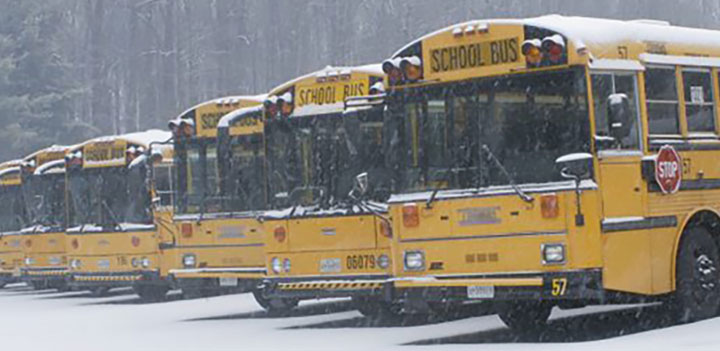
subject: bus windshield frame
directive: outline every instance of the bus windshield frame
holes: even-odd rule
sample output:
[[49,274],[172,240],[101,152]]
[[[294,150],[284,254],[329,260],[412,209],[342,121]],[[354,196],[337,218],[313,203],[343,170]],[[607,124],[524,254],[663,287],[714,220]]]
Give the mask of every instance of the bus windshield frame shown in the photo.
[[20,231],[26,224],[26,218],[24,206],[22,198],[22,191],[20,185],[0,185],[0,233]]
[[175,215],[222,212],[222,208],[219,200],[221,197],[218,167],[218,144],[216,138],[193,138],[191,139],[179,139],[175,141],[175,151],[177,188],[175,202]]
[[387,181],[389,173],[384,150],[388,147],[384,136],[387,132],[385,120],[381,107],[344,113],[339,113],[275,119],[266,122],[266,136],[269,180],[268,192],[274,208],[300,205],[322,209],[351,206],[349,194],[354,185],[355,176],[364,172],[368,173],[372,188],[368,190],[369,198],[384,202],[389,196],[391,184]]
[[29,221],[31,225],[40,225],[55,230],[63,230],[66,224],[65,191],[65,172],[36,175],[31,175],[24,178],[22,187],[23,191],[23,196]]
[[76,169],[68,168],[67,173],[68,188],[73,212],[68,226],[80,226],[93,225],[114,230],[123,223],[142,224],[152,225],[153,221],[151,210],[151,195],[146,183],[147,171],[146,165],[141,164],[132,168],[122,167],[106,167],[87,169]]
[[[591,140],[587,82],[584,66],[481,78],[470,80],[406,88],[391,92],[387,99],[389,115],[401,125],[396,129],[398,141],[391,150],[396,184],[395,193],[405,193],[449,189],[479,188],[508,185],[512,182],[519,184],[547,183],[564,180],[555,164],[556,157],[575,152],[591,152]],[[492,156],[496,157],[509,174],[508,178],[494,161]],[[483,144],[493,154],[483,150]]]

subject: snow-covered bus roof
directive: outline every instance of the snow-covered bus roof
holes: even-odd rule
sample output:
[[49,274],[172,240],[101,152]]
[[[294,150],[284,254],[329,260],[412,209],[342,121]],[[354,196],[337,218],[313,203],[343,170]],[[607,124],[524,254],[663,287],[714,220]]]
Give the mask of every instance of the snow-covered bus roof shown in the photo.
[[177,118],[181,118],[191,112],[203,106],[211,104],[219,104],[221,105],[226,104],[230,105],[238,103],[242,101],[250,101],[254,102],[261,103],[267,98],[267,94],[260,94],[258,95],[236,95],[217,98],[201,102],[187,109],[180,114],[179,114]]
[[146,131],[129,133],[120,135],[110,136],[105,136],[94,138],[77,145],[72,148],[73,150],[87,145],[106,142],[113,142],[117,140],[124,140],[127,142],[147,147],[152,143],[164,142],[170,139],[172,135],[169,131],[165,131],[157,129],[151,129]]
[[224,115],[220,120],[218,124],[218,128],[228,128],[233,121],[237,118],[244,115],[261,112],[263,108],[262,104],[257,106],[242,108],[235,110]]
[[303,75],[281,84],[270,90],[269,94],[270,96],[275,95],[296,84],[310,78],[315,79],[322,77],[327,77],[336,74],[340,74],[363,73],[377,75],[384,75],[380,62],[375,64],[370,64],[355,66],[333,66],[329,65],[320,70]]
[[[563,35],[572,43],[577,50],[586,49],[593,58],[618,58],[618,47],[626,47],[639,44],[643,47],[656,47],[659,43],[666,52],[662,54],[689,56],[705,55],[720,56],[720,31],[671,25],[667,22],[652,20],[623,20],[557,15],[547,15],[539,17],[520,19],[494,19],[474,20],[453,25],[433,32],[413,41],[396,52],[393,57],[400,55],[403,51],[421,41],[442,33],[470,27],[479,28],[486,28],[493,25],[526,25],[538,27],[554,31]],[[639,55],[647,50],[640,51],[631,49],[626,53],[628,58],[637,60]]]

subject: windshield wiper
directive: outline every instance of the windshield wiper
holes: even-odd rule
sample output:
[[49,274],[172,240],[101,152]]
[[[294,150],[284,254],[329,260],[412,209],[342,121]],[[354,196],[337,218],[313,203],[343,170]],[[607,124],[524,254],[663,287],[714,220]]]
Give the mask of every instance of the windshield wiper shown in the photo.
[[495,164],[500,170],[506,178],[510,186],[521,199],[526,202],[531,203],[534,201],[534,198],[521,190],[515,183],[512,177],[507,170],[486,144],[482,144],[483,151],[487,153],[488,157],[493,160]]
[[[433,191],[430,197],[426,202],[426,208],[430,209],[432,206],[432,204],[435,200],[438,193],[441,189],[441,186],[436,186],[433,190]],[[455,165],[453,162],[453,164],[446,168],[445,169],[445,173],[442,182],[443,183],[447,184],[450,180],[450,175],[453,173]]]
[[125,231],[123,227],[120,224],[115,213],[114,212],[107,203],[106,200],[102,200],[101,204],[103,205],[103,206],[107,211],[111,218],[113,226],[120,229],[120,231]]

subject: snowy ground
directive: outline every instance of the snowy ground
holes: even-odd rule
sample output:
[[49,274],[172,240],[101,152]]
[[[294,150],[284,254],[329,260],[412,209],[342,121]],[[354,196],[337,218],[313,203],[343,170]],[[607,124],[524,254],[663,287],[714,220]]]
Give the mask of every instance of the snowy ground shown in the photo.
[[171,295],[168,302],[144,304],[128,291],[117,291],[104,298],[92,298],[83,292],[57,293],[50,291],[34,291],[20,284],[0,290],[0,346],[4,350],[119,350],[126,351],[149,350],[345,350],[353,349],[370,350],[398,349],[403,350],[429,349],[506,350],[650,350],[720,350],[720,318],[688,325],[668,326],[658,321],[660,316],[656,307],[618,306],[565,311],[555,310],[548,331],[540,335],[516,335],[503,327],[496,315],[469,317],[429,324],[406,326],[377,326],[354,311],[347,300],[318,301],[306,302],[287,317],[270,317],[256,305],[250,293],[184,301],[178,294]]

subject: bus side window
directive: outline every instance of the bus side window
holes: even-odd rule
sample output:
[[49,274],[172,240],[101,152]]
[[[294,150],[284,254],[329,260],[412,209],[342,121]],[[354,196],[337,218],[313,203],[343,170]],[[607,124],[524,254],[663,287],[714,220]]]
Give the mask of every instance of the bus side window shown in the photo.
[[[640,146],[640,127],[637,100],[637,92],[636,75],[629,73],[600,73],[592,75],[592,86],[596,129],[595,140],[597,150],[638,150]],[[619,98],[626,99],[628,111],[622,115],[626,120],[618,121],[611,121],[608,115],[612,98]],[[620,123],[624,132],[618,137],[617,133],[613,133],[613,128],[612,123]]]
[[649,129],[649,134],[654,135],[662,134],[667,135],[679,135],[680,131],[679,127],[678,100],[676,85],[675,67],[653,67],[646,69],[645,76],[645,83]]
[[682,77],[684,89],[685,106],[688,129],[689,133],[700,132],[715,133],[714,112],[714,104],[712,82],[712,77],[709,69],[696,69],[682,68]]

